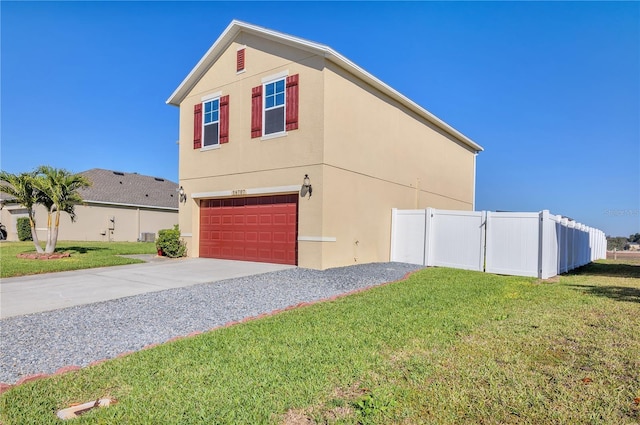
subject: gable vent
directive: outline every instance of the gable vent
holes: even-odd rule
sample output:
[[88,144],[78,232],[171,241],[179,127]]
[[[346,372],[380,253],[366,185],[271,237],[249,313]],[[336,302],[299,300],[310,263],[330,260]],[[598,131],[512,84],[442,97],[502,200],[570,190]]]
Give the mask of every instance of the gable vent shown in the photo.
[[237,72],[243,71],[245,68],[245,49],[243,48],[238,50],[237,51]]

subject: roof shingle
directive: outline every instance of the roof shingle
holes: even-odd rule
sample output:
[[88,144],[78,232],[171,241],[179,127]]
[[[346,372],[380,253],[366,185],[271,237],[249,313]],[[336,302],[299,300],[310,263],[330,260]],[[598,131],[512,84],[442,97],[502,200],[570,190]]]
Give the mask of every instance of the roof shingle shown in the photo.
[[95,168],[80,173],[92,183],[91,187],[78,190],[84,201],[89,202],[93,201],[101,203],[107,203],[154,207],[178,209],[178,184],[162,178],[142,175],[135,173],[127,173]]

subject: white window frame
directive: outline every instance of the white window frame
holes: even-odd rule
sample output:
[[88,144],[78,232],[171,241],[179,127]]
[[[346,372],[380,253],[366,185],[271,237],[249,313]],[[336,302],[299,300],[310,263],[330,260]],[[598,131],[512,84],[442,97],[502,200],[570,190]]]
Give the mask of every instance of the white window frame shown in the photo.
[[[221,117],[220,108],[220,102],[221,94],[217,93],[213,95],[205,96],[202,99],[202,132],[201,130],[202,138],[202,145],[200,150],[203,151],[220,148],[220,131],[221,127],[220,122]],[[205,146],[205,128],[208,124],[212,124],[216,122],[214,121],[210,123],[205,123],[205,104],[207,103],[217,101],[218,101],[218,126],[217,143],[211,145]]]
[[[286,85],[286,80],[289,74],[288,70],[263,78],[262,81],[262,131],[262,135],[261,140],[267,140],[282,137],[287,135],[286,126],[286,108],[287,104]],[[284,80],[284,104],[281,106],[284,108],[283,121],[283,130],[278,132],[266,134],[266,114],[267,110],[266,105],[266,85],[274,83],[281,80]],[[273,107],[268,109],[271,110],[277,107]]]

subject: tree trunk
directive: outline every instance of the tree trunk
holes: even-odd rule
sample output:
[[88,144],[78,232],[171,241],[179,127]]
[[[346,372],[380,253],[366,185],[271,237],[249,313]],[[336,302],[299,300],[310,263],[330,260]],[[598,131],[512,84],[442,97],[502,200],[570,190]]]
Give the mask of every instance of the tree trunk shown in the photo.
[[60,213],[59,209],[56,213],[55,226],[53,229],[51,239],[51,251],[48,253],[53,253],[55,250],[57,243],[59,229]]
[[48,212],[47,227],[47,240],[45,249],[45,253],[53,253],[56,247],[52,245],[52,219],[53,209],[53,205]]
[[29,217],[30,223],[30,228],[33,242],[37,253],[42,253],[44,252],[39,242],[36,229],[35,227],[35,223],[30,213]]

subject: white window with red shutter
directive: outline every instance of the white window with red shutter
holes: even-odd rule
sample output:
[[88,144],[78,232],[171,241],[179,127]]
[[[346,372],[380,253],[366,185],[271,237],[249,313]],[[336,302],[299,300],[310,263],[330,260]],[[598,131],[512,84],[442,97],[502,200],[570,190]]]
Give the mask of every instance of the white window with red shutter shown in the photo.
[[263,78],[262,85],[252,88],[252,104],[251,137],[266,139],[287,135],[287,131],[298,129],[298,103],[299,92],[298,88],[299,74],[289,76],[287,71],[267,77]]
[[229,95],[223,96],[219,92],[202,98],[202,103],[199,103],[194,106],[194,149],[199,149],[204,150],[213,148],[217,148],[222,144],[229,142]]

